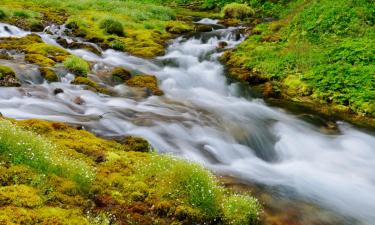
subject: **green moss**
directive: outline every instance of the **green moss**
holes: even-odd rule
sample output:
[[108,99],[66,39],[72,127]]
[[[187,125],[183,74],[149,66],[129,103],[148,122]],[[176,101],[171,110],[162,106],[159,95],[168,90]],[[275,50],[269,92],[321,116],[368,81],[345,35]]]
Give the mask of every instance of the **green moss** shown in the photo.
[[44,56],[40,54],[26,54],[25,56],[25,60],[30,63],[38,65],[42,67],[51,67],[55,65],[57,63],[51,59]]
[[143,138],[131,136],[129,136],[124,139],[125,145],[129,146],[132,151],[143,152],[151,152],[152,150],[152,149],[149,143],[145,140]]
[[104,20],[100,22],[100,28],[104,30],[106,33],[110,34],[114,34],[120,36],[124,36],[124,29],[122,23],[118,21],[117,20],[108,18],[109,19],[104,19]]
[[109,91],[106,89],[101,87],[95,82],[85,77],[77,77],[70,83],[77,85],[86,85],[89,89],[93,91],[98,92],[105,94],[109,94]]
[[16,76],[14,71],[10,68],[6,66],[1,66],[0,64],[0,79],[4,79],[4,78],[9,76],[10,77],[15,78]]
[[184,22],[176,21],[171,21],[173,22],[168,22],[166,26],[166,30],[171,33],[174,34],[181,34],[189,32],[193,30],[193,27],[190,25]]
[[46,80],[50,82],[57,82],[59,78],[58,77],[54,70],[49,68],[41,68],[39,69],[42,77]]
[[226,5],[225,6],[222,10],[222,15],[223,13],[224,18],[228,19],[229,18],[241,19],[245,19],[254,15],[255,13],[254,9],[253,9],[249,6],[246,4],[235,3],[231,3]]
[[43,202],[41,198],[38,194],[36,189],[23,185],[14,185],[16,186],[12,186],[0,187],[0,205],[3,206],[9,205],[13,205],[18,207],[33,208],[37,207],[43,204]]
[[65,67],[66,68],[70,71],[74,73],[78,76],[81,76],[86,77],[88,73],[90,70],[89,64],[84,60],[76,56],[70,56],[66,58],[63,63]]
[[125,81],[130,79],[131,77],[131,73],[125,69],[121,67],[117,67],[112,70],[111,75],[114,80]]
[[128,80],[127,80],[126,84],[132,87],[136,87],[145,88],[149,90],[155,95],[162,95],[164,94],[163,91],[158,88],[158,85],[157,80],[155,76],[147,75],[137,75]]

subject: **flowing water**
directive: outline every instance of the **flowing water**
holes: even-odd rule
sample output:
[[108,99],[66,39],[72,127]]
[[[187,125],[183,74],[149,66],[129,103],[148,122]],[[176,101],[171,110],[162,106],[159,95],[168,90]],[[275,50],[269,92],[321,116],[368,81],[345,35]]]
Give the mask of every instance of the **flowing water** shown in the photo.
[[[244,38],[236,34],[236,28],[226,28],[174,40],[168,48],[166,55],[152,60],[146,60],[112,50],[103,51],[101,56],[81,49],[69,51],[93,63],[93,71],[90,77],[105,85],[107,80],[100,76],[101,72],[116,66],[121,66],[136,73],[154,74],[158,78],[165,97],[147,96],[138,90],[122,85],[108,86],[116,95],[108,96],[94,93],[69,83],[75,76],[61,70],[61,82],[43,84],[36,68],[20,61],[10,61],[0,60],[0,64],[5,64],[14,68],[25,84],[19,88],[0,88],[0,112],[5,116],[19,119],[36,118],[79,124],[102,136],[113,137],[127,135],[137,135],[145,137],[160,153],[170,153],[183,158],[201,163],[219,174],[233,177],[244,183],[260,185],[257,192],[260,197],[264,193],[270,193],[274,200],[265,202],[278,202],[285,211],[290,207],[302,210],[302,215],[308,211],[301,208],[312,206],[320,209],[309,220],[297,218],[287,224],[375,224],[375,134],[361,131],[345,123],[338,123],[338,132],[330,133],[325,132],[319,127],[281,109],[268,106],[260,99],[243,95],[239,85],[227,82],[223,66],[217,61],[221,53],[217,49],[219,42],[226,41],[229,49],[240,43]],[[0,23],[0,37],[11,36],[23,36],[28,34],[15,27]],[[50,27],[54,34],[40,33],[41,37],[48,43],[57,45],[54,39],[63,34],[60,27]],[[55,88],[61,88],[65,92],[57,95],[52,94]],[[85,103],[78,105],[73,102],[79,96]],[[202,23],[213,24],[217,21],[205,19]],[[301,202],[297,207],[291,202]]]

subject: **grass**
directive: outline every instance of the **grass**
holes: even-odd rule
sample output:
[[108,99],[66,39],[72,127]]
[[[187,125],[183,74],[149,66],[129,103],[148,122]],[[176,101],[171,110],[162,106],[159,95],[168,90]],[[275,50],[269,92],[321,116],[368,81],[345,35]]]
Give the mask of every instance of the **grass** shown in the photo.
[[79,57],[71,55],[65,59],[63,63],[65,67],[66,68],[70,71],[74,73],[75,75],[80,76],[86,77],[88,73],[90,70],[89,64],[84,60]]
[[98,138],[86,131],[73,128],[61,123],[36,120],[12,121],[1,119],[0,124],[0,160],[0,181],[3,185],[0,189],[0,223],[30,224],[52,222],[58,224],[110,224],[111,218],[115,218],[118,223],[147,224],[151,221],[163,224],[205,224],[220,221],[224,224],[254,224],[259,218],[260,206],[256,200],[246,195],[238,195],[222,187],[215,177],[201,166],[165,155],[160,155],[150,152],[150,145],[144,140],[138,137],[126,137],[121,143]]
[[225,56],[229,65],[247,70],[245,78],[251,74],[273,81],[277,81],[285,94],[297,101],[303,101],[307,99],[322,103],[335,105],[338,109],[362,115],[375,116],[375,88],[374,65],[375,33],[373,27],[375,6],[366,0],[360,0],[356,1],[346,0],[339,2],[324,0],[314,1],[293,1],[285,8],[281,14],[286,15],[281,19],[271,23],[258,25],[253,31],[253,35],[235,50]]
[[255,13],[255,11],[250,7],[246,4],[232,3],[225,5],[222,10],[222,14],[224,15],[224,18],[228,18],[245,19],[254,15]]
[[49,174],[54,174],[71,179],[78,183],[82,189],[87,189],[93,178],[94,174],[91,168],[79,161],[71,159],[58,148],[49,141],[39,136],[27,131],[25,131],[13,125],[8,120],[0,119],[0,154],[8,159],[13,165],[26,165],[41,173],[48,175]]

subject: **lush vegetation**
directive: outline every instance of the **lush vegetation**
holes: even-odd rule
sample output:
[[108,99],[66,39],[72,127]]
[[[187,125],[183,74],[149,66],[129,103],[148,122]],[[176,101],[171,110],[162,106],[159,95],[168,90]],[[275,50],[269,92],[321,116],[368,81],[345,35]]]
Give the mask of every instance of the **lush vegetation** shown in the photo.
[[73,56],[73,55],[66,58],[63,63],[65,67],[66,68],[75,74],[79,76],[87,76],[88,73],[90,69],[89,64],[84,60],[76,56]]
[[259,205],[256,200],[250,197],[236,195],[221,187],[215,177],[201,166],[179,160],[169,156],[159,156],[150,152],[150,145],[139,137],[125,137],[123,144],[98,138],[90,133],[67,126],[61,123],[54,123],[35,120],[19,121],[11,121],[0,119],[0,157],[2,162],[0,166],[0,223],[30,224],[52,222],[59,224],[112,224],[116,223],[147,224],[172,224],[208,223],[215,221],[227,224],[248,224],[256,222],[259,216]]
[[348,110],[367,115],[375,115],[375,78],[374,74],[375,68],[375,41],[374,19],[375,5],[368,0],[344,0],[339,2],[326,0],[296,1],[288,6],[294,10],[282,19],[269,23],[259,25],[252,31],[252,35],[232,53],[228,53],[224,58],[228,63],[234,67],[245,69],[244,73],[239,72],[236,76],[249,80],[252,75],[267,80],[274,81],[275,89],[282,90],[282,94],[286,94],[298,101],[306,101],[306,98],[326,103],[334,103],[341,110]]

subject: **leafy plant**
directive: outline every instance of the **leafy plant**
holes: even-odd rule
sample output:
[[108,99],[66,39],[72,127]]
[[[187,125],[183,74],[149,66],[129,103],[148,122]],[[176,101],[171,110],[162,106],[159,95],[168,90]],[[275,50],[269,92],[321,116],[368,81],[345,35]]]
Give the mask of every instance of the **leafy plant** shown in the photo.
[[89,64],[84,60],[79,57],[73,55],[66,58],[63,63],[66,68],[77,75],[86,77],[90,69]]

